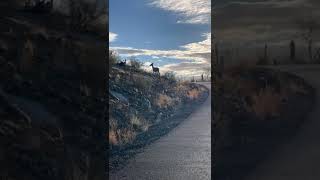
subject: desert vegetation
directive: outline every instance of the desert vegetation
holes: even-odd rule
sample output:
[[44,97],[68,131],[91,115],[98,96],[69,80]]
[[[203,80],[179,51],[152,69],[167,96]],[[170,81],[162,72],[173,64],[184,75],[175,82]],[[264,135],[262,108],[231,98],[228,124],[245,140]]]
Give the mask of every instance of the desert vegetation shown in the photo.
[[109,113],[111,117],[109,123],[109,131],[107,136],[109,139],[109,145],[111,157],[110,167],[116,166],[119,160],[119,156],[126,156],[135,147],[141,147],[159,137],[177,125],[183,119],[175,116],[179,111],[189,111],[186,105],[192,102],[196,104],[200,102],[207,97],[208,93],[207,89],[199,85],[188,82],[180,82],[176,80],[174,72],[167,72],[160,76],[158,73],[148,72],[141,68],[142,64],[138,59],[132,59],[124,66],[120,64],[124,61],[113,52],[109,52],[110,56],[109,93]]
[[67,14],[60,12],[49,4],[43,5],[53,1],[33,1],[25,6],[24,0],[11,1],[7,0],[0,3],[0,102],[0,140],[0,179],[24,179],[28,180],[53,179],[81,179],[86,180],[105,179],[105,125],[104,117],[106,84],[105,47],[105,41],[99,32],[89,28],[78,31],[70,27],[68,23],[71,17]]
[[[217,76],[214,83],[214,104],[215,110],[214,114],[216,155],[217,179],[232,178],[241,179],[249,169],[254,167],[257,163],[269,154],[275,146],[285,138],[289,138],[302,121],[304,116],[309,110],[312,105],[313,89],[301,79],[293,75],[278,71],[256,66],[254,62],[245,63],[243,62],[237,65],[229,66],[225,66],[223,76]],[[240,168],[237,164],[241,164]]]

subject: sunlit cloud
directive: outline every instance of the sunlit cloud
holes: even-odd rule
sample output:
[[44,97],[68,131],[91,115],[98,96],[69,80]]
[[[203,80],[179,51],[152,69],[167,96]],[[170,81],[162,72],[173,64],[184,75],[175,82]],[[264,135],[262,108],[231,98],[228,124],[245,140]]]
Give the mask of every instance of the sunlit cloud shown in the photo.
[[211,0],[152,0],[151,5],[156,7],[176,13],[178,13],[181,18],[176,22],[180,23],[199,24],[210,24],[211,10]]
[[109,42],[114,42],[117,38],[118,35],[114,33],[110,32],[109,33]]
[[[211,63],[211,33],[203,33],[204,40],[202,41],[191,43],[181,46],[179,50],[164,50],[144,49],[140,49],[129,47],[110,47],[111,50],[114,50],[121,55],[125,57],[136,56],[150,56],[160,62],[162,58],[170,58],[178,60],[181,60],[181,63],[169,64],[164,65],[159,67],[162,73],[169,71],[175,71],[179,75],[183,75],[190,76],[195,74],[199,74],[205,67],[210,67]],[[150,69],[148,66],[149,62],[145,64],[145,68]]]
[[190,60],[198,62],[210,62],[211,56],[211,35],[210,33],[206,33],[205,35],[204,33],[205,40],[199,42],[191,43],[181,46],[181,50],[162,50],[144,49],[140,49],[129,47],[110,47],[111,50],[113,50],[117,51],[120,55],[127,56],[154,56],[158,57],[171,58],[181,60],[186,60],[190,61]]

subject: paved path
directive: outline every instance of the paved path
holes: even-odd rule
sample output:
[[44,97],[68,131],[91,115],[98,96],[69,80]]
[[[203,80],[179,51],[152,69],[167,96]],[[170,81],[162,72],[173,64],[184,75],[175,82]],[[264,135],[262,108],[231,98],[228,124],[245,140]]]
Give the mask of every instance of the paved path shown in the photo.
[[282,145],[272,158],[257,167],[256,171],[246,178],[249,180],[320,180],[320,95],[320,65],[300,65],[298,66],[280,66],[279,69],[285,71],[295,74],[303,78],[316,89],[316,103],[314,108],[308,118],[294,138],[289,142]]
[[[168,134],[146,148],[144,152],[136,155],[133,159],[129,161],[126,167],[116,173],[109,176],[110,180],[211,180],[211,99],[209,94],[208,99],[193,113],[177,127]],[[205,84],[210,89],[212,88],[209,82]]]

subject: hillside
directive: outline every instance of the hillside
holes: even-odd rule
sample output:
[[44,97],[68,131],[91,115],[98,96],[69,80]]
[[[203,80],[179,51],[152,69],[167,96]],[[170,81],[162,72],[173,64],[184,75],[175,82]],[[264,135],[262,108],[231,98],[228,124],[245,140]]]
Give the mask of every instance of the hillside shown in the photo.
[[25,11],[23,7],[16,3],[21,1],[1,1],[0,6],[0,147],[0,179],[24,180],[69,180],[73,179],[86,180],[106,179],[105,166],[105,141],[104,137],[105,127],[104,118],[106,81],[104,77],[106,73],[104,60],[105,54],[104,39],[97,34],[86,31],[75,31],[66,23],[69,17],[53,12],[45,12],[41,13]]
[[109,136],[109,156],[110,154],[109,169],[114,170],[121,166],[127,159],[141,150],[141,148],[157,139],[168,132],[182,121],[200,104],[208,97],[208,90],[203,86],[197,84],[186,82],[178,82],[174,77],[167,74],[160,76],[130,66],[120,67],[115,65],[110,69],[109,80]]
[[218,77],[214,91],[214,103],[215,107],[214,116],[214,136],[215,140],[214,147],[215,154],[213,162],[215,165],[215,179],[219,180],[230,179],[241,180],[261,163],[273,154],[281,144],[288,142],[298,131],[306,116],[313,107],[315,94],[314,88],[309,85],[302,79],[294,75],[272,69],[265,68],[252,65],[241,64],[226,68],[223,77]]

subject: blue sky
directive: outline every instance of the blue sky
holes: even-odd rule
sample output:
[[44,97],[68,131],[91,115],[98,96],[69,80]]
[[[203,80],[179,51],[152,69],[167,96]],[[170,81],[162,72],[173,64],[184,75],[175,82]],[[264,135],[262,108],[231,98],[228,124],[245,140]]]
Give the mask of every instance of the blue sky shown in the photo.
[[124,58],[133,56],[145,63],[147,65],[152,62],[159,67],[161,72],[169,71],[173,71],[180,75],[189,76],[200,75],[204,67],[210,67],[210,50],[211,40],[210,0],[129,0],[109,0],[109,38],[110,48],[116,51]]

